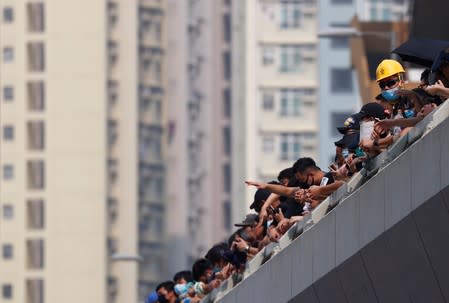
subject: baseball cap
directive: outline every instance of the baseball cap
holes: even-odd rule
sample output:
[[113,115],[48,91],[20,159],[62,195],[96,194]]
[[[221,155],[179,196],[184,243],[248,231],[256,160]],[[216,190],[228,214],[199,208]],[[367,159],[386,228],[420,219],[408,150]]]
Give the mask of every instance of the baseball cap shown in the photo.
[[380,119],[384,119],[386,117],[385,110],[383,106],[375,102],[371,102],[362,106],[362,107],[359,113],[355,114],[356,118],[360,120],[364,118],[365,117],[372,117]]
[[359,141],[359,137],[360,133],[358,132],[354,132],[356,133],[346,134],[339,140],[335,142],[334,143],[335,146],[342,148],[347,148],[350,150],[354,150],[358,147]]
[[264,203],[262,202],[267,200],[271,193],[269,190],[265,189],[259,189],[255,192],[254,199],[254,200],[250,206],[250,209],[254,209],[257,212],[259,212],[263,204]]
[[344,122],[342,127],[337,127],[337,129],[341,134],[345,134],[348,130],[354,129],[355,130],[359,130],[360,128],[359,120],[358,118],[358,114],[354,114],[350,116],[344,121]]
[[250,214],[247,214],[241,223],[235,223],[234,226],[239,227],[253,226],[253,225],[259,221],[259,217],[258,215],[253,213],[248,213]]

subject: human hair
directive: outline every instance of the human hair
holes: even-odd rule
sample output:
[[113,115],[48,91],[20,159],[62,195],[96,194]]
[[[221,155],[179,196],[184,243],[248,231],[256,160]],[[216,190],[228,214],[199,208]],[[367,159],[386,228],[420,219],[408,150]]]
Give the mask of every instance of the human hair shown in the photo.
[[194,280],[196,281],[200,281],[200,278],[205,275],[206,271],[206,270],[214,268],[211,262],[207,259],[203,258],[200,259],[199,259],[193,264],[192,269],[192,275]]
[[173,280],[176,283],[178,283],[179,280],[183,279],[187,282],[189,282],[193,281],[192,272],[188,270],[186,270],[178,272],[174,275]]
[[289,168],[284,169],[280,171],[277,178],[279,182],[286,178],[290,180],[292,178],[293,174],[293,170],[290,166]]
[[156,287],[156,291],[158,291],[162,288],[163,288],[167,290],[167,292],[173,291],[171,292],[175,293],[174,290],[174,286],[175,286],[174,282],[170,281],[166,281],[161,283]]
[[207,259],[214,264],[216,264],[220,262],[223,258],[225,252],[228,248],[228,246],[226,243],[222,242],[222,243],[215,244],[207,253],[205,257]]
[[298,159],[293,165],[293,173],[298,173],[296,172],[303,173],[306,169],[311,168],[317,169],[318,168],[316,165],[315,161],[311,158],[307,157],[305,157]]
[[431,69],[427,68],[421,73],[420,80],[421,81],[426,85],[429,85],[429,80],[430,70]]

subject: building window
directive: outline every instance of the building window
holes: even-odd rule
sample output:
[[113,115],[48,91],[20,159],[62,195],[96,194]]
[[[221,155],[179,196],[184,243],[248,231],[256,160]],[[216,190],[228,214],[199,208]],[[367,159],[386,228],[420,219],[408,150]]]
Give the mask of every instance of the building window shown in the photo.
[[331,0],[331,3],[334,4],[352,4],[353,1],[351,0]]
[[263,152],[266,153],[272,153],[274,150],[274,137],[272,136],[263,136],[262,147]]
[[118,58],[118,53],[119,47],[117,42],[113,40],[109,40],[107,44],[108,58],[108,65],[111,67],[115,66],[117,62]]
[[335,113],[331,113],[331,122],[330,127],[331,127],[330,131],[331,135],[337,137],[342,135],[338,132],[337,127],[342,127],[345,121],[352,113],[350,112],[346,112],[342,113],[334,112]]
[[272,92],[263,92],[262,95],[262,106],[263,110],[268,111],[269,111],[273,110],[274,106],[274,93]]
[[26,293],[27,303],[44,303],[44,283],[43,279],[35,278],[33,279],[27,279],[26,282]]
[[224,77],[226,80],[230,80],[231,76],[231,54],[229,51],[225,51],[223,55],[223,63]]
[[333,37],[335,38],[331,38],[330,43],[331,41],[331,48],[336,49],[348,49],[349,47],[349,38],[345,37]]
[[225,155],[230,156],[231,154],[232,147],[231,136],[231,130],[229,126],[223,128],[223,139],[224,151]]
[[28,149],[31,150],[43,150],[45,147],[45,133],[44,122],[42,121],[31,121],[27,123],[28,145]]
[[38,229],[43,229],[45,224],[44,202],[42,199],[34,199],[32,200],[28,200],[27,203],[27,226],[28,228],[33,230],[35,229],[40,230]]
[[44,4],[42,3],[29,3],[27,4],[28,28],[29,32],[43,32],[44,30],[44,23],[45,18],[44,11]]
[[12,101],[14,98],[14,88],[11,86],[7,86],[3,87],[3,99],[6,101]]
[[374,21],[377,21],[377,9],[373,8],[371,8],[370,11],[370,19]]
[[223,25],[224,37],[224,41],[230,43],[231,41],[231,29],[232,31],[231,22],[231,18],[230,14],[225,14],[223,17]]
[[27,257],[27,268],[30,269],[42,269],[44,266],[44,241],[41,239],[30,239],[26,241]]
[[31,82],[27,82],[28,108],[31,111],[43,111],[45,108],[45,87],[44,82],[40,81],[35,81]]
[[9,7],[4,7],[3,10],[3,22],[6,23],[12,23],[14,20],[14,13],[13,8]]
[[12,141],[14,138],[14,127],[8,125],[3,127],[3,137],[4,141]]
[[108,133],[108,143],[110,147],[114,145],[116,143],[118,135],[118,123],[116,120],[110,119],[108,121],[108,129],[107,127]]
[[353,89],[352,70],[348,68],[335,68],[331,69],[331,92],[334,93],[349,93],[353,91]]
[[223,202],[223,218],[224,226],[225,230],[230,231],[232,227],[232,223],[231,203],[230,201],[227,201]]
[[299,28],[300,26],[301,16],[301,12],[299,3],[281,3],[280,12],[280,27],[283,28]]
[[280,72],[288,73],[289,72],[298,72],[300,69],[301,59],[302,59],[300,46],[294,45],[282,45],[280,49]]
[[8,63],[8,62],[12,62],[14,58],[14,51],[12,47],[4,47],[3,50],[3,62]]
[[29,160],[27,163],[27,173],[28,185],[28,189],[44,189],[45,185],[45,164],[43,160]]
[[282,91],[281,89],[281,94],[280,115],[283,116],[297,116],[301,115],[301,92],[300,90],[292,89],[283,89]]
[[12,299],[13,297],[13,288],[11,284],[3,284],[2,287],[2,295],[3,299]]
[[3,166],[3,179],[6,180],[10,180],[14,178],[14,169],[12,165],[7,164]]
[[391,16],[391,10],[387,8],[384,8],[383,11],[383,20],[381,21],[390,21],[392,19]]
[[3,217],[5,220],[9,220],[13,218],[14,216],[14,209],[12,205],[3,205]]
[[223,108],[224,116],[228,118],[232,117],[231,116],[231,102],[232,98],[231,95],[231,91],[229,88],[225,88],[223,92]]
[[262,61],[263,65],[270,65],[274,63],[274,57],[275,51],[274,47],[268,46],[266,46],[262,48]]
[[281,152],[280,156],[281,160],[286,161],[293,161],[299,158],[300,157],[301,149],[301,134],[299,133],[282,133],[280,137],[280,148]]
[[227,163],[223,165],[223,188],[224,192],[231,192],[231,167],[229,163]]
[[27,44],[28,62],[28,70],[32,72],[40,72],[44,71],[45,67],[45,50],[44,43],[42,42],[30,42]]
[[3,259],[7,260],[8,259],[12,259],[13,257],[13,246],[10,244],[4,244],[2,247],[2,253]]
[[115,2],[111,1],[107,1],[108,22],[108,26],[109,28],[113,28],[117,22],[118,18],[118,4]]
[[116,182],[118,177],[118,160],[114,159],[108,159],[108,167],[107,165],[108,171],[108,179],[110,184],[112,184]]

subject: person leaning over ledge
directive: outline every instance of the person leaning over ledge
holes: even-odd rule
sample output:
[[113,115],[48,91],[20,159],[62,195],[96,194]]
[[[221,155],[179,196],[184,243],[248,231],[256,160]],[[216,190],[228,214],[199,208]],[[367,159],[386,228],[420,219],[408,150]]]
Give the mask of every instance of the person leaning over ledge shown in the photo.
[[[341,181],[334,181],[333,177],[331,173],[322,171],[316,164],[313,159],[304,157],[299,159],[294,163],[293,168],[294,175],[297,180],[302,183],[302,187],[287,187],[282,185],[272,184],[261,182],[245,180],[246,185],[254,186],[258,188],[267,189],[276,194],[281,196],[294,197],[302,206],[310,209],[304,209],[305,211],[309,211],[314,208],[329,195],[340,187],[344,183]],[[261,218],[264,214],[262,210],[266,211],[267,207],[265,203],[260,213]],[[311,203],[307,207],[306,203]],[[266,203],[270,200],[269,198]]]

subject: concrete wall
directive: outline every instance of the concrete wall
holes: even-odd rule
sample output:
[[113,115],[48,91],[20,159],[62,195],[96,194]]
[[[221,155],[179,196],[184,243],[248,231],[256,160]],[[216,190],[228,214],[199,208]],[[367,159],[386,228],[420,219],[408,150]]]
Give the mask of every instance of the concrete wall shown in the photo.
[[219,302],[446,302],[449,298],[449,191],[449,139],[446,134],[449,127],[448,118],[416,142],[398,157],[342,202],[318,223],[304,233],[223,297]]

